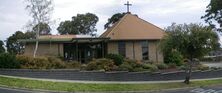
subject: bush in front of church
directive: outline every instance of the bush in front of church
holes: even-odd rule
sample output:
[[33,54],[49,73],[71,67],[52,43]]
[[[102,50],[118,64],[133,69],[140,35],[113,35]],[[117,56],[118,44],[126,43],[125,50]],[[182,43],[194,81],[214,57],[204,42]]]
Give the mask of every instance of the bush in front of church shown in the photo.
[[91,61],[86,65],[85,70],[91,71],[95,70],[99,70],[104,71],[102,70],[107,71],[112,71],[116,69],[117,67],[111,59],[102,58],[100,59],[94,59]]
[[14,55],[7,53],[1,53],[0,56],[0,68],[19,68],[19,64],[15,59],[15,55]]
[[124,57],[118,54],[109,54],[105,57],[108,59],[109,59],[113,60],[115,65],[119,66],[120,65],[124,62]]
[[23,69],[63,69],[67,68],[70,69],[76,69],[80,68],[81,64],[77,62],[65,62],[60,59],[56,57],[38,57],[34,58],[30,56],[18,55],[16,57],[17,62],[19,62],[20,67]]

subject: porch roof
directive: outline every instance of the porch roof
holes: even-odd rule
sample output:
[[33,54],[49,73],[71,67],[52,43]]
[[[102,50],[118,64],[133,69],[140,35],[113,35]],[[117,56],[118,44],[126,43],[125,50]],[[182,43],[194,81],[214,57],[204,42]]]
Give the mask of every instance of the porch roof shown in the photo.
[[78,42],[83,43],[87,42],[85,43],[90,42],[98,42],[107,41],[111,38],[105,38],[97,37],[99,38],[95,37],[91,37],[93,38],[58,38],[60,39],[56,38],[47,38],[41,39],[43,38],[37,39],[20,39],[17,41],[24,43],[36,43],[34,42],[39,41],[41,43],[49,43],[47,42],[56,43],[69,43]]

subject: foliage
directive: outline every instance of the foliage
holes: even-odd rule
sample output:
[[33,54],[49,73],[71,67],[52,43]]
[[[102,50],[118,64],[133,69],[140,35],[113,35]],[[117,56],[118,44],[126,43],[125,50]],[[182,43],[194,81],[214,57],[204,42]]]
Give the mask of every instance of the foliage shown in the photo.
[[207,10],[205,11],[206,13],[205,15],[201,17],[203,19],[208,23],[214,28],[216,28],[216,24],[213,22],[217,22],[219,24],[219,28],[217,30],[221,32],[222,30],[222,1],[220,0],[211,0],[209,5],[207,6]]
[[153,64],[144,64],[139,62],[135,60],[126,59],[123,63],[123,64],[120,65],[118,69],[118,70],[123,71],[135,72],[142,71],[149,71],[153,72],[158,70],[157,66]]
[[71,62],[66,62],[66,68],[71,69],[75,68],[76,69],[80,69],[81,67],[81,63],[76,61],[69,61]]
[[33,31],[36,32],[38,32],[37,30],[39,30],[39,34],[40,35],[49,35],[51,30],[50,26],[46,23],[42,23],[42,22],[38,24],[33,27]]
[[148,69],[153,72],[158,70],[158,67],[156,65],[152,64],[144,64],[143,67],[144,69]]
[[167,69],[168,67],[168,65],[164,63],[157,63],[154,65],[156,65],[158,69],[162,70],[163,69]]
[[58,58],[54,57],[35,57],[35,58],[28,56],[21,55],[17,55],[16,58],[16,59],[19,63],[21,67],[21,68],[26,69],[61,69],[66,68],[71,69],[76,68],[74,69],[79,68],[80,68],[80,63],[74,61],[72,62],[65,62]]
[[0,40],[0,53],[5,53],[4,42]]
[[24,44],[20,42],[17,41],[20,39],[30,39],[35,37],[33,32],[28,32],[24,33],[20,31],[16,31],[13,35],[7,38],[6,47],[8,52],[12,54],[23,54],[24,52]]
[[[47,68],[51,69],[55,69],[66,68],[67,67],[67,63],[58,58],[54,57],[47,57],[47,59],[49,63],[48,67]],[[69,68],[71,68],[70,66]]]
[[168,66],[168,68],[174,69],[178,67],[177,66],[175,63],[169,63]]
[[174,50],[175,50],[179,52],[184,56],[182,57],[189,59],[187,63],[188,63],[189,66],[187,66],[188,68],[187,74],[186,78],[184,82],[187,84],[189,84],[189,80],[191,76],[192,68],[193,59],[196,58],[200,58],[205,55],[212,50],[217,49],[218,49],[220,45],[218,41],[219,39],[219,38],[216,32],[213,32],[211,27],[207,26],[203,26],[202,24],[186,24],[180,25],[172,24],[172,26],[169,26],[166,30],[168,33],[161,42],[161,48],[164,54],[164,55],[168,53],[166,52],[170,52]]
[[118,13],[114,14],[111,18],[109,18],[107,23],[104,25],[104,29],[106,29],[110,27],[115,23],[119,21],[126,13]]
[[6,45],[7,49],[8,52],[12,54],[22,54],[24,51],[24,44],[23,44],[19,42],[18,43],[18,39],[24,39],[25,37],[24,33],[20,31],[16,31],[13,35],[8,38],[7,39]]
[[179,66],[182,64],[183,58],[181,54],[179,54],[181,53],[175,50],[170,52],[166,54],[165,54],[164,58],[164,62],[168,64],[171,63],[175,64]]
[[114,61],[115,65],[119,66],[120,65],[123,63],[124,59],[124,57],[118,54],[108,54],[106,57],[106,58],[111,59]]
[[117,68],[113,61],[109,59],[101,58],[103,59],[95,59],[88,63],[85,69],[88,70],[99,70],[112,71]]
[[97,21],[98,23],[99,18],[94,14],[90,13],[85,13],[87,14],[77,14],[77,16],[73,16],[71,21],[67,21],[61,22],[58,28],[57,29],[60,34],[78,34],[89,35],[93,36],[95,35],[94,31],[95,32],[98,30],[95,28]]
[[15,60],[15,56],[8,53],[1,53],[0,56],[0,68],[19,68],[19,63]]
[[168,33],[161,42],[161,48],[164,54],[166,54],[171,51],[174,50],[176,50],[182,54],[184,58],[192,59],[190,58],[199,58],[203,56],[211,50],[219,48],[219,44],[218,41],[219,39],[217,33],[213,32],[211,27],[205,26],[204,26],[200,24],[194,24],[190,23],[192,24],[184,24],[179,25],[173,24],[166,29],[167,33]]

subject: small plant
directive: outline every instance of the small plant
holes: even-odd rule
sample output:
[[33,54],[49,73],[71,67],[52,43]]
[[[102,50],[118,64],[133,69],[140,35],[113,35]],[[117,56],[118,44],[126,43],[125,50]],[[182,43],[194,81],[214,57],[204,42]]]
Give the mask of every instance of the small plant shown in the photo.
[[148,69],[152,72],[159,70],[157,69],[159,68],[155,65],[151,64],[144,64],[143,67],[144,69]]
[[164,63],[158,63],[154,65],[158,66],[157,67],[157,68],[162,70],[163,69],[167,69],[168,67],[169,66]]
[[118,66],[122,64],[124,60],[124,57],[118,54],[108,54],[106,57],[106,58],[111,59],[115,62],[113,63]]

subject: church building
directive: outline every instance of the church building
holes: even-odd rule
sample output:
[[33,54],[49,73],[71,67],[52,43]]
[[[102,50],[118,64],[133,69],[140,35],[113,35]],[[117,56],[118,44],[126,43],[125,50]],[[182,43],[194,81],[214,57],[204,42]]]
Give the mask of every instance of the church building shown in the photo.
[[160,41],[163,37],[165,33],[162,29],[140,18],[136,15],[134,15],[128,12],[117,22],[111,27],[106,30],[103,34],[98,37],[93,37],[81,35],[44,35],[39,37],[38,39],[20,40],[20,41],[25,43],[25,48],[24,55],[33,55],[36,40],[38,40],[39,44],[38,49],[36,55],[39,56],[57,56],[62,57],[67,60],[74,60],[78,61],[82,63],[88,63],[91,59],[96,58],[102,58],[109,54],[120,54],[126,58],[144,61],[163,62],[163,55],[160,51],[158,45]]

